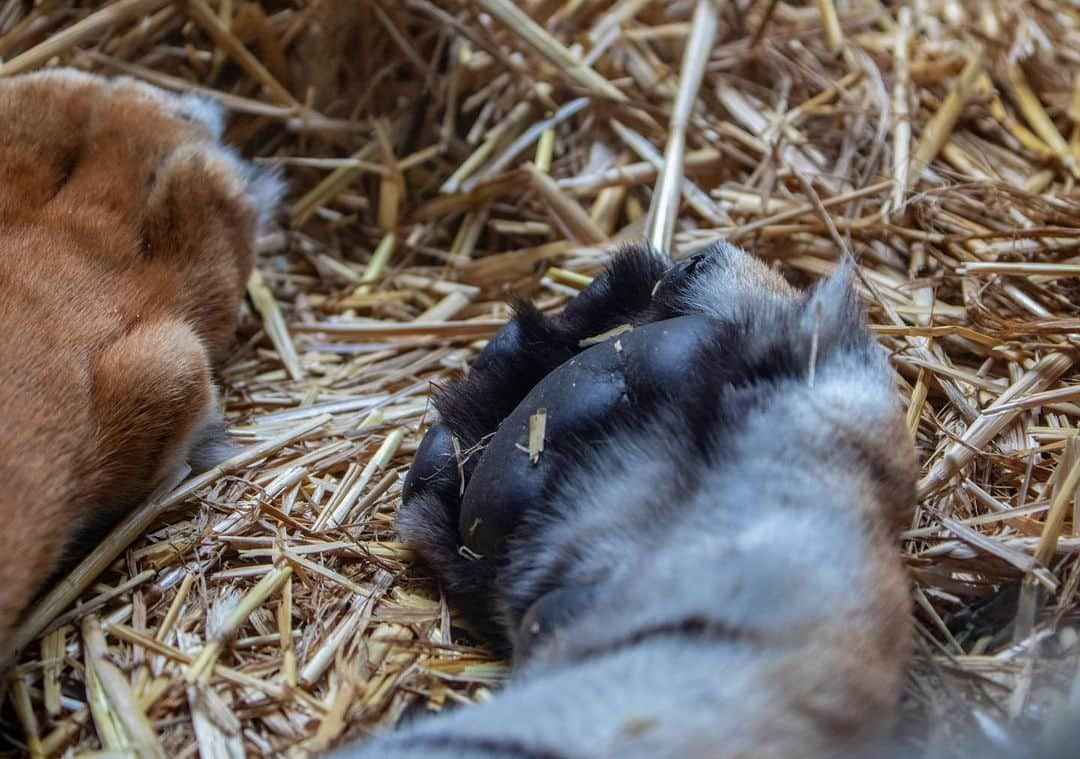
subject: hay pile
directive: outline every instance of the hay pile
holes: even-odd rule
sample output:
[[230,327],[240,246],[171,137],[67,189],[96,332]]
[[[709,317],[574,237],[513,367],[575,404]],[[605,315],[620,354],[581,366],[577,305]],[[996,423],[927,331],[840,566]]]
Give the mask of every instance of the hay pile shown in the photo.
[[[264,240],[238,350],[222,377],[241,457],[142,508],[26,621],[25,649],[8,687],[7,742],[38,756],[97,751],[182,758],[313,751],[391,726],[409,709],[434,709],[488,697],[507,669],[468,642],[425,572],[392,537],[401,478],[428,422],[428,388],[458,374],[508,314],[503,298],[513,291],[554,309],[597,272],[618,240],[673,238],[676,257],[725,238],[747,246],[801,284],[830,271],[846,247],[860,260],[871,321],[893,354],[925,464],[920,507],[903,544],[916,582],[920,654],[905,703],[914,744],[946,745],[958,729],[1032,734],[1071,688],[1075,655],[1080,536],[1077,355],[1080,201],[1080,12],[1063,2],[922,0],[884,5],[876,0],[718,3],[690,23],[695,3],[640,0],[461,0],[221,2],[0,0],[0,76],[57,64],[132,75],[169,89],[205,91],[230,109],[228,138],[246,154],[282,167],[292,187],[283,231]],[[683,146],[667,124],[680,91],[680,63],[690,34],[707,43],[712,20],[717,30],[698,96],[691,99]],[[653,203],[655,180],[670,133],[687,178],[673,171]]]

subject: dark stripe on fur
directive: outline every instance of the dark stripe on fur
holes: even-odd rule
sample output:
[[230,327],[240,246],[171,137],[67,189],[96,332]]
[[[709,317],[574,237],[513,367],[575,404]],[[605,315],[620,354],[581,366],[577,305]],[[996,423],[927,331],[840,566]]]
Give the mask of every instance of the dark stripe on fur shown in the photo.
[[641,628],[627,635],[607,641],[600,645],[567,651],[564,660],[568,662],[579,662],[615,654],[638,645],[649,640],[662,637],[674,637],[690,642],[702,643],[739,642],[763,642],[764,638],[759,632],[740,627],[733,626],[723,621],[702,616],[693,616]]
[[474,756],[488,755],[495,756],[514,756],[523,759],[572,759],[572,755],[565,754],[548,748],[532,746],[520,740],[449,734],[427,735],[411,737],[398,742],[396,746],[409,749],[426,749],[432,751],[451,749],[455,751],[466,752]]

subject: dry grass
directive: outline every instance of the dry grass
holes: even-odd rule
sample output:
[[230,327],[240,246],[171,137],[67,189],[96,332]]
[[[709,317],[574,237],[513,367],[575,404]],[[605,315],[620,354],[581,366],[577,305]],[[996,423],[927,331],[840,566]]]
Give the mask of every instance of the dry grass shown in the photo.
[[401,476],[427,424],[429,386],[456,375],[508,314],[503,299],[511,290],[555,308],[599,270],[612,244],[633,238],[672,239],[677,257],[720,239],[737,240],[800,282],[828,273],[845,247],[858,258],[871,320],[892,352],[925,464],[920,506],[904,543],[916,584],[921,651],[905,705],[931,725],[910,730],[914,742],[945,745],[959,728],[1032,733],[1074,691],[1080,539],[1077,344],[1080,259],[1080,13],[1064,2],[922,0],[913,10],[872,0],[722,3],[695,11],[695,3],[639,0],[463,0],[215,2],[0,0],[0,76],[57,64],[141,77],[170,89],[196,88],[220,99],[231,112],[228,138],[249,155],[283,166],[293,188],[286,228],[263,242],[239,349],[223,375],[234,432],[247,453],[139,510],[27,620],[25,649],[10,682],[6,738],[38,756],[106,750],[112,755],[232,756],[316,750],[390,726],[413,706],[427,710],[487,697],[506,669],[466,643],[431,580],[392,537]]

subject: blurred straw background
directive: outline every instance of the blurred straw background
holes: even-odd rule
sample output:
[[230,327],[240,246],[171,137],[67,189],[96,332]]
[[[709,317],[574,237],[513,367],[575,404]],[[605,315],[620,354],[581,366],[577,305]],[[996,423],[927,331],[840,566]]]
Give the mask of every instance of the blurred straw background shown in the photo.
[[912,751],[948,751],[955,734],[973,730],[999,741],[1052,729],[1080,696],[1076,673],[1080,532],[1080,395],[1075,352],[1080,323],[1080,9],[1067,2],[1003,0],[657,2],[652,0],[119,1],[0,0],[0,77],[58,64],[137,77],[170,90],[203,92],[229,109],[228,139],[246,155],[281,168],[292,186],[280,231],[263,239],[237,352],[221,376],[241,457],[143,506],[25,621],[23,652],[8,684],[2,735],[14,753],[166,757],[307,754],[390,727],[407,715],[489,698],[506,672],[456,623],[427,572],[394,539],[392,524],[404,471],[430,419],[428,389],[458,374],[507,316],[510,292],[556,309],[598,271],[618,242],[648,237],[682,257],[719,239],[736,240],[801,284],[830,272],[844,249],[856,256],[871,323],[891,352],[924,464],[918,512],[903,539],[918,606],[919,652],[904,703],[903,737]]

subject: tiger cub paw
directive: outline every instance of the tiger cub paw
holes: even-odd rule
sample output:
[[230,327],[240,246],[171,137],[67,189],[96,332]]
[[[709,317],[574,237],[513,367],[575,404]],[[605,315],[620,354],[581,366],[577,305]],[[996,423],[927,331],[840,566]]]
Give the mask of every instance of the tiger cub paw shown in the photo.
[[[509,550],[544,517],[546,495],[581,447],[582,441],[603,439],[614,422],[639,417],[679,386],[681,374],[708,345],[714,318],[697,307],[691,295],[703,276],[715,276],[727,250],[714,248],[674,266],[643,246],[619,253],[609,268],[554,317],[545,317],[528,304],[519,305],[516,316],[485,347],[466,378],[436,395],[441,422],[430,430],[421,443],[407,478],[397,525],[400,536],[434,567],[448,595],[490,639],[505,640],[497,608],[499,573]],[[566,604],[561,600],[543,615],[558,617]],[[559,595],[579,603],[587,594]]]

